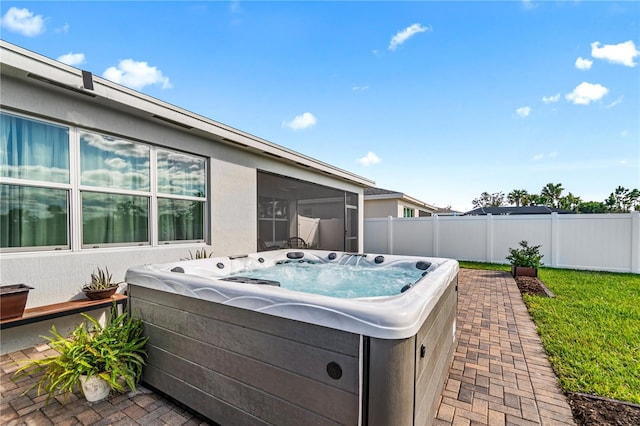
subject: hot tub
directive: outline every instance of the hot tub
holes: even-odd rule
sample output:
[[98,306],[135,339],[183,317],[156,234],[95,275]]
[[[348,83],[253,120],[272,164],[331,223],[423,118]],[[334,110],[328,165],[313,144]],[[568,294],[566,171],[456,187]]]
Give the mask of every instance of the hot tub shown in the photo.
[[[367,254],[357,254],[312,250],[279,250],[234,257],[220,257],[130,268],[126,275],[131,313],[145,322],[145,332],[150,338],[147,348],[149,356],[142,378],[145,382],[220,424],[257,424],[302,425],[325,424],[378,425],[431,424],[433,420],[454,347],[456,320],[458,263],[449,259]],[[408,274],[396,285],[388,285],[382,295],[327,293],[325,287],[337,285],[322,272],[320,282],[314,284],[304,273],[293,288],[283,280],[298,265],[312,271],[318,268],[340,271],[347,269],[375,275],[396,271]],[[316,293],[298,291],[307,287]],[[380,287],[372,281],[370,287]]]

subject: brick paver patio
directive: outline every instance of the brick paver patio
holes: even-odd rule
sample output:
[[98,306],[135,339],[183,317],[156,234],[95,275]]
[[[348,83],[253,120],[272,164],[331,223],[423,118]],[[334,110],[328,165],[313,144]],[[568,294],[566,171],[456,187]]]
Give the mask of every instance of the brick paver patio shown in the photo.
[[[574,425],[571,411],[557,383],[557,379],[542,349],[541,343],[514,281],[508,274],[494,271],[461,270],[459,278],[458,342],[434,425]],[[47,356],[51,350],[45,345],[1,356],[0,363],[2,374],[0,385],[0,425],[203,425],[207,423],[184,408],[141,387],[136,395],[117,395],[96,403],[89,403],[78,395],[69,395],[65,406],[56,399],[45,405],[46,396],[37,397],[35,389],[23,396],[23,392],[36,378],[26,378],[15,383],[9,380],[17,368],[15,360]]]
[[435,425],[575,425],[570,407],[558,384],[557,379],[543,350],[541,342],[514,280],[508,273],[494,271],[472,270],[461,270],[459,277],[459,287],[457,347],[445,386]]

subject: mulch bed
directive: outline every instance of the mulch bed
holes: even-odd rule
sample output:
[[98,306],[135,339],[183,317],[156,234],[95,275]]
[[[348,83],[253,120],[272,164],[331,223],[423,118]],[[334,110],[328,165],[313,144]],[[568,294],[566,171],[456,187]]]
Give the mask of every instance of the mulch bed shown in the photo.
[[[640,405],[595,396],[586,394],[569,392],[567,396],[568,401],[573,413],[574,419],[578,426],[636,426],[640,425]],[[535,295],[545,297],[554,297],[539,278],[518,276],[515,279],[519,289],[522,294]]]

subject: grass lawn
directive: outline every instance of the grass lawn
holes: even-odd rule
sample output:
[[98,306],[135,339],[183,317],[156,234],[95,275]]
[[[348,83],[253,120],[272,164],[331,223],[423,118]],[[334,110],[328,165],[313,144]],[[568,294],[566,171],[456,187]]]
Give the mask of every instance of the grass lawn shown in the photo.
[[[525,295],[524,300],[537,327],[545,349],[565,391],[582,392],[636,403],[640,403],[640,275],[541,268],[538,276],[557,297],[549,298]],[[460,262],[461,267],[470,268],[509,270],[509,265],[494,265],[471,262]]]

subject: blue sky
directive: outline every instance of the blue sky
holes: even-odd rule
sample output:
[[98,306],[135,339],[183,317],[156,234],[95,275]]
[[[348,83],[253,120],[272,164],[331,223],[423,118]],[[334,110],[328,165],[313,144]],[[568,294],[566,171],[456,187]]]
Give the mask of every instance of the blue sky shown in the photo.
[[205,2],[31,2],[2,1],[1,39],[102,76],[188,110],[239,129],[375,181],[378,187],[402,192],[431,204],[466,211],[481,193],[524,189],[536,194],[547,182],[562,183],[565,190],[587,201],[602,201],[619,185],[640,189],[640,2],[543,1],[449,2],[416,1],[406,2],[267,2],[263,1]]

